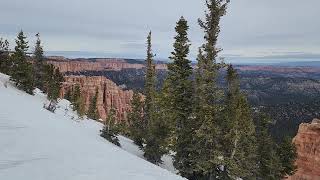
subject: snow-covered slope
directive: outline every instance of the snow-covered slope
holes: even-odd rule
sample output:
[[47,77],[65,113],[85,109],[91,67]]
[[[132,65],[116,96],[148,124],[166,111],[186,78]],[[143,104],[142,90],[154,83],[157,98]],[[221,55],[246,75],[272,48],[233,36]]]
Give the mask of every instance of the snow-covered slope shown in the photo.
[[[60,107],[55,114],[52,113],[42,108],[45,101],[45,96],[38,93],[34,96],[29,95],[12,87],[8,82],[8,77],[0,73],[0,179],[7,180],[111,180],[178,180],[183,178],[150,163],[115,146],[99,136],[100,124],[90,120],[76,121],[74,113],[65,110],[69,102],[63,100],[59,103]],[[129,148],[126,150],[133,150],[129,147],[131,142],[124,143],[131,140],[122,138],[123,146]]]

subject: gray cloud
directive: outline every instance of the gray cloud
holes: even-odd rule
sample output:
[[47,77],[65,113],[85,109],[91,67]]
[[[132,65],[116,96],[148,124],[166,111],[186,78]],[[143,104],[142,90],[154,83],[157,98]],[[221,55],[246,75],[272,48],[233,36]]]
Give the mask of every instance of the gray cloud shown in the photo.
[[[2,0],[0,8],[0,17],[5,17],[0,20],[0,36],[11,39],[12,44],[15,35],[21,29],[28,33],[31,44],[34,40],[33,35],[37,32],[41,33],[46,51],[65,51],[108,52],[115,56],[145,57],[145,38],[150,29],[153,33],[153,49],[161,59],[169,56],[172,48],[174,34],[174,27],[177,20],[182,14],[189,21],[190,29],[190,37],[192,44],[192,49],[190,57],[194,58],[202,41],[202,33],[197,24],[197,19],[204,16],[204,0],[163,0],[159,1],[153,0],[125,0],[121,1],[115,0],[54,0]],[[320,24],[316,22],[315,18],[319,17],[320,0],[301,1],[293,0],[239,0],[233,0],[229,5],[227,14],[222,20],[221,25],[222,29],[218,45],[224,49],[224,54],[230,54],[247,57],[256,56],[277,56],[277,53],[289,52],[303,52],[300,54],[319,54],[320,35]]]

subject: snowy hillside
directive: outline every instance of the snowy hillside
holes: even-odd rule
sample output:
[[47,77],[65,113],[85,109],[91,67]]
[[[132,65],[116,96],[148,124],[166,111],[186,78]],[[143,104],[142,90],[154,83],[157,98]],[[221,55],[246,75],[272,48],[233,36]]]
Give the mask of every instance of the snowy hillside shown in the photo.
[[[7,180],[116,180],[178,180],[183,178],[150,163],[140,158],[125,151],[134,151],[139,154],[141,152],[128,139],[121,137],[121,142],[124,150],[108,142],[99,136],[99,131],[101,128],[101,124],[91,120],[76,121],[75,114],[65,109],[68,107],[68,102],[63,100],[59,104],[60,107],[55,114],[48,111],[43,108],[43,104],[46,100],[45,96],[38,92],[34,97],[12,87],[8,82],[8,77],[0,73],[0,179]],[[164,161],[170,161],[170,157],[165,157]],[[171,168],[170,164],[163,167]]]

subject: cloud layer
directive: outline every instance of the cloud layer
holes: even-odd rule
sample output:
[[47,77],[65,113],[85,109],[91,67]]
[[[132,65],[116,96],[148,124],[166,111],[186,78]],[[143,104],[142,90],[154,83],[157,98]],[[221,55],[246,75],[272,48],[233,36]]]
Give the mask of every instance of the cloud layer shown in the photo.
[[[160,0],[122,0],[54,0],[4,0],[0,7],[0,22],[0,36],[13,40],[19,30],[23,29],[33,44],[35,32],[40,32],[46,51],[73,51],[102,52],[113,56],[143,58],[145,54],[145,38],[150,29],[153,33],[153,49],[159,58],[168,58],[172,49],[175,23],[182,14],[189,22],[190,28],[190,37],[192,44],[191,59],[196,56],[197,48],[202,42],[202,33],[197,24],[197,19],[204,16],[204,0]],[[298,54],[320,54],[320,24],[316,22],[320,14],[320,0],[301,1],[293,0],[233,0],[229,5],[227,15],[222,19],[221,26],[222,30],[218,45],[224,49],[223,54],[228,55],[247,57],[266,56],[280,56],[291,55],[295,52],[301,52]]]

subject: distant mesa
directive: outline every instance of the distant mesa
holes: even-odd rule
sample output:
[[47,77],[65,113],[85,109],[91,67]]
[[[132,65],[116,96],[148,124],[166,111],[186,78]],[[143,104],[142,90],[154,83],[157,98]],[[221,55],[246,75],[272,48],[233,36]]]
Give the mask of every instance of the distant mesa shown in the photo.
[[[141,69],[145,67],[143,61],[131,60],[115,58],[94,58],[86,59],[82,58],[74,59],[68,59],[63,57],[57,56],[53,56],[55,57],[50,56],[49,58],[48,56],[47,62],[54,65],[54,66],[59,68],[61,72],[71,72],[92,71],[105,71],[103,70],[119,71],[123,69]],[[155,69],[167,69],[167,65],[165,64],[157,64]]]

